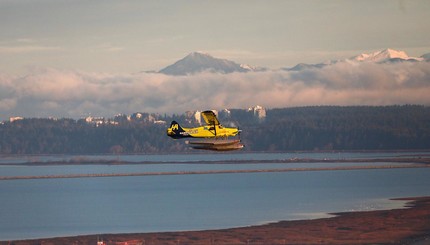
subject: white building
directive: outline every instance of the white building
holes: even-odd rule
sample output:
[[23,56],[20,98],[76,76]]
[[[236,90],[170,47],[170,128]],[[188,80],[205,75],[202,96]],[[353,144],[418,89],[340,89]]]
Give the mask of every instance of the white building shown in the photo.
[[136,113],[135,115],[137,119],[141,119],[143,116],[143,114],[141,113]]
[[25,119],[22,117],[10,117],[9,120],[11,123],[15,121],[21,120]]
[[266,115],[266,109],[264,107],[257,105],[257,106],[249,108],[248,111],[250,112],[252,111],[254,115],[255,116],[262,120],[265,119]]
[[201,111],[197,111],[194,113],[194,117],[196,121],[196,123],[197,121],[200,126],[201,124]]
[[227,109],[223,109],[220,113],[226,118],[230,118],[231,116],[231,111]]
[[102,125],[106,122],[105,121],[104,117],[95,117],[89,116],[85,118],[85,121],[90,124],[93,124],[97,126]]

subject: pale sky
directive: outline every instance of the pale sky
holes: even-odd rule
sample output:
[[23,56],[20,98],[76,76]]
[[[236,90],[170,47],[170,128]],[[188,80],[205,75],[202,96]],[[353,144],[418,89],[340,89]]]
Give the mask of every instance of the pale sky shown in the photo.
[[24,74],[35,68],[49,68],[92,72],[129,73],[151,70],[160,70],[194,51],[203,51],[214,56],[252,65],[271,68],[290,67],[298,63],[316,63],[331,59],[346,58],[361,53],[390,48],[406,51],[410,56],[419,56],[430,51],[430,0],[400,0],[306,1],[302,0],[294,1],[281,0],[277,1],[232,0],[210,1],[199,0],[185,1],[136,1],[92,0],[0,0],[0,74]]
[[[417,57],[430,52],[430,0],[388,0],[296,1],[212,0],[173,1],[165,0],[147,1],[101,0],[0,0],[0,121],[16,116],[29,117],[54,117],[81,118],[89,115],[111,117],[119,113],[129,114],[137,112],[182,113],[186,111],[231,108],[247,108],[258,105],[268,108],[277,108],[313,105],[376,105],[415,104],[430,105],[430,62],[372,63],[358,63],[338,62],[323,68],[298,71],[286,71],[277,68],[291,67],[299,63],[319,63],[329,60],[343,60],[362,53],[370,53],[388,48],[405,51],[409,56]],[[141,71],[159,70],[195,51],[205,52],[215,57],[231,60],[238,63],[270,68],[263,72],[220,74],[206,72],[179,77]]]

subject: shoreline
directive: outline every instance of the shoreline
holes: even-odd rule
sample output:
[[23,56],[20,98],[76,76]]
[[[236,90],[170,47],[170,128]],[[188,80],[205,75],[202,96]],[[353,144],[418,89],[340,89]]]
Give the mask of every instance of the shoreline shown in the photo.
[[25,240],[7,241],[0,241],[0,245],[12,244],[21,245],[46,244],[96,244],[98,239],[102,239],[109,244],[123,244],[128,240],[130,245],[139,242],[146,245],[153,244],[160,244],[171,245],[175,244],[204,245],[217,244],[221,245],[234,244],[376,244],[430,244],[430,196],[422,197],[397,198],[392,200],[407,201],[405,207],[398,209],[367,211],[332,213],[333,217],[304,220],[281,221],[272,223],[244,227],[213,230],[166,232],[134,233],[126,234],[102,234]]
[[301,158],[275,159],[265,160],[236,159],[234,160],[209,160],[183,161],[153,161],[149,160],[137,161],[131,161],[116,159],[96,159],[74,158],[66,160],[31,161],[16,163],[10,163],[4,162],[0,163],[0,166],[50,166],[73,165],[135,165],[158,164],[256,164],[279,163],[328,163],[370,163],[374,162],[387,163],[405,163],[426,164],[430,164],[430,155],[412,155],[405,157],[395,157],[373,158],[367,158],[341,159],[333,158],[335,159]]
[[71,178],[120,177],[147,176],[174,175],[216,174],[254,173],[288,172],[307,171],[328,171],[351,170],[386,169],[407,168],[430,168],[430,157],[424,156],[417,157],[412,157],[402,158],[398,157],[382,158],[368,158],[346,159],[313,159],[309,158],[299,159],[296,158],[292,159],[256,160],[232,160],[206,161],[180,162],[161,162],[147,161],[133,162],[113,160],[93,160],[89,162],[83,160],[63,161],[31,162],[17,164],[5,163],[0,163],[0,166],[51,166],[74,165],[78,166],[99,165],[130,165],[153,164],[244,164],[259,164],[278,163],[282,164],[297,163],[385,163],[386,165],[371,166],[373,165],[357,166],[315,167],[276,168],[262,169],[247,169],[226,170],[176,171],[154,172],[117,173],[70,174],[44,175],[8,176],[0,176],[0,181],[20,180],[31,179],[48,179]]
[[364,170],[387,169],[412,168],[430,168],[430,164],[409,164],[405,165],[395,165],[373,166],[357,166],[335,167],[304,168],[286,168],[264,169],[236,170],[215,170],[199,171],[195,171],[151,172],[122,173],[117,173],[109,174],[105,173],[87,174],[74,174],[52,175],[24,176],[0,176],[0,181],[22,180],[37,179],[56,179],[79,178],[90,178],[113,177],[125,177],[148,176],[177,175],[196,175],[219,174],[227,174],[250,173],[269,173],[292,172],[315,171],[331,171],[354,170]]

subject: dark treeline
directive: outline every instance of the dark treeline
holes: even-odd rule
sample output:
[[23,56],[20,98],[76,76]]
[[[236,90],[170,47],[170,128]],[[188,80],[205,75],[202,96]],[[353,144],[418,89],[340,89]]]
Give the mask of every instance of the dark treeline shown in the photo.
[[[246,147],[242,151],[297,151],[320,150],[411,150],[430,149],[430,107],[420,106],[353,106],[349,107],[329,106],[316,106],[267,110],[265,119],[258,119],[252,111],[233,109],[230,115],[221,113],[219,117],[221,122],[226,126],[238,126],[243,130],[241,138]],[[105,124],[97,126],[87,123],[83,120],[63,119],[26,119],[0,124],[0,154],[53,154],[142,153],[189,152],[197,151],[188,149],[183,140],[174,140],[166,136],[166,130],[171,120],[176,120],[180,123],[189,126],[194,122],[182,114],[181,116],[157,116],[156,120],[164,120],[168,124],[157,124],[145,121],[124,121],[117,125]]]
[[321,107],[311,107],[268,110],[266,121],[249,131],[252,135],[249,143],[252,149],[257,150],[281,151],[286,150],[381,150],[418,149],[430,149],[430,107],[418,106],[356,107],[334,107],[325,106]]

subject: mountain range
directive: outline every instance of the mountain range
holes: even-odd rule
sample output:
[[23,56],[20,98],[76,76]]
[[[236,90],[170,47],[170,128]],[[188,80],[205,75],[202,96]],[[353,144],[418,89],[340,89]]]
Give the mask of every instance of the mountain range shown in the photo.
[[159,72],[168,75],[188,75],[203,72],[225,73],[240,72],[256,71],[259,69],[246,65],[241,65],[229,60],[216,58],[212,57],[211,55],[199,52],[193,52],[188,55],[182,59],[160,70]]
[[[200,52],[193,52],[182,59],[160,70],[159,73],[175,76],[183,76],[195,74],[203,72],[207,72],[225,74],[236,72],[252,72],[265,71],[269,70],[268,68],[258,67],[254,67],[249,65],[236,63],[236,62],[225,59],[216,58],[208,54]],[[354,63],[364,62],[383,63],[412,62],[430,61],[430,53],[425,54],[420,57],[412,57],[406,54],[406,52],[392,49],[387,49],[367,54],[360,54],[347,59],[337,60],[332,60],[321,63],[311,64],[300,63],[293,67],[287,68],[281,68],[281,70],[290,71],[299,71],[309,69],[321,68],[341,62]]]

